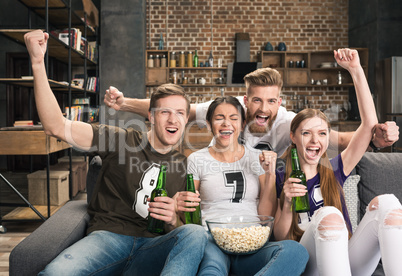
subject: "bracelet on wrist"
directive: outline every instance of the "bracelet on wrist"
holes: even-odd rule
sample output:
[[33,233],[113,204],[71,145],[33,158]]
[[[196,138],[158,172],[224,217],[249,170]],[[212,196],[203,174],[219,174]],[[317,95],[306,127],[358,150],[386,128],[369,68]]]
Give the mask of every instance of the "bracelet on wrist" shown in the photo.
[[373,150],[373,152],[377,152],[380,151],[381,148],[375,146],[373,142],[374,141],[370,141],[369,145]]

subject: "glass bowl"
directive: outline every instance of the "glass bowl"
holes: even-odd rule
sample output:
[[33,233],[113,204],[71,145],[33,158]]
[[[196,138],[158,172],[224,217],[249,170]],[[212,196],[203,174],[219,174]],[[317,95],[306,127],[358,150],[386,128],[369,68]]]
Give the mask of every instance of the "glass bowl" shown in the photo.
[[238,254],[236,255],[250,254],[254,253],[264,246],[269,240],[273,226],[274,218],[270,216],[223,216],[207,220],[206,221],[207,226],[215,242],[221,250],[228,254]]

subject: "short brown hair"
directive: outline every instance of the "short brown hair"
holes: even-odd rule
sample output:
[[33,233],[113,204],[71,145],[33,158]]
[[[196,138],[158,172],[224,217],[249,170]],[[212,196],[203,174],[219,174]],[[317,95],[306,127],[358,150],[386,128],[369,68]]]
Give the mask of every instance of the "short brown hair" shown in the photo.
[[247,93],[248,95],[249,87],[252,86],[277,86],[279,87],[279,91],[281,91],[283,84],[282,76],[280,74],[276,69],[273,69],[268,67],[266,68],[261,68],[254,71],[248,74],[244,77],[245,84],[247,89]]
[[156,108],[157,107],[156,105],[158,100],[169,96],[176,95],[182,96],[186,101],[187,103],[187,115],[189,115],[190,109],[190,101],[184,90],[181,86],[173,84],[167,83],[169,84],[164,84],[157,87],[156,91],[153,92],[151,96],[149,110],[150,112]]

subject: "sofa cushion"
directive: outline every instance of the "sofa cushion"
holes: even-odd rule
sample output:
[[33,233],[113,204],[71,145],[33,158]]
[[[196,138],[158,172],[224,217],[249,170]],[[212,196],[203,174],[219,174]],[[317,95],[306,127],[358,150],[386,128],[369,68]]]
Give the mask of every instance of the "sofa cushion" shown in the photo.
[[349,217],[352,225],[352,229],[354,233],[360,220],[359,219],[359,203],[357,187],[358,183],[359,183],[360,177],[360,176],[356,174],[348,177],[344,184],[343,188],[345,196],[345,201],[348,209]]
[[356,171],[361,177],[358,187],[358,191],[360,203],[360,220],[365,213],[366,207],[373,198],[378,195],[392,193],[402,202],[402,187],[401,183],[402,175],[402,153],[378,153],[366,152],[363,157],[356,167]]

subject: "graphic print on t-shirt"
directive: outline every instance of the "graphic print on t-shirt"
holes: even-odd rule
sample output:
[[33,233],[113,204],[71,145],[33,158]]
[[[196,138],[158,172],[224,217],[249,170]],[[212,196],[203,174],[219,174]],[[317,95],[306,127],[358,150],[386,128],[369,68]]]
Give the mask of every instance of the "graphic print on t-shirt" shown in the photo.
[[226,171],[222,173],[224,174],[225,186],[233,189],[231,202],[234,203],[241,203],[244,197],[246,190],[246,181],[242,171],[232,171],[228,172]]
[[160,170],[160,165],[155,163],[154,163],[144,171],[141,178],[139,185],[140,186],[136,191],[135,200],[132,207],[133,210],[142,217],[145,218],[148,216],[148,203],[147,199],[151,194],[153,190],[156,186]]
[[323,200],[322,193],[320,188],[320,184],[316,184],[318,185],[315,185],[313,190],[312,195],[311,197],[315,205],[315,206],[319,206],[323,205]]

